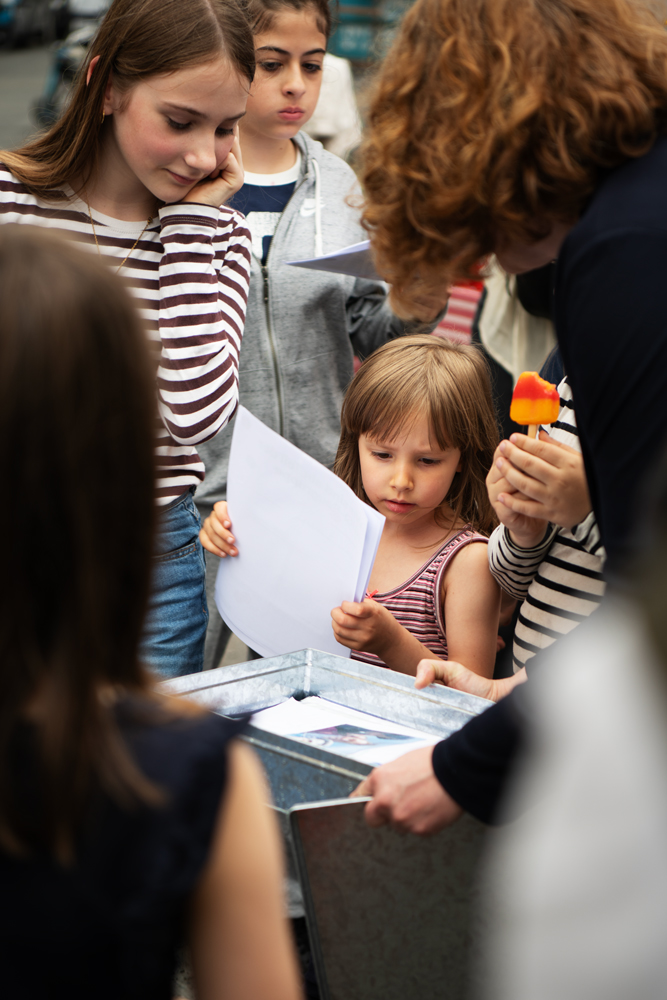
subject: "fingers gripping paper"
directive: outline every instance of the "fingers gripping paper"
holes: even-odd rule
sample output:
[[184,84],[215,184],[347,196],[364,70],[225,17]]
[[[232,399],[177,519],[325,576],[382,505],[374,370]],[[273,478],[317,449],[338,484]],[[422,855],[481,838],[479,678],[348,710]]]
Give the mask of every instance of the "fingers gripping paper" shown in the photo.
[[232,529],[238,545],[238,556],[221,559],[216,584],[216,604],[224,620],[245,643],[266,657],[310,647],[348,657],[350,651],[336,642],[332,632],[330,612],[344,600],[363,600],[384,524],[384,516],[360,500],[338,477],[260,422],[241,406],[236,418],[228,472],[228,502]]

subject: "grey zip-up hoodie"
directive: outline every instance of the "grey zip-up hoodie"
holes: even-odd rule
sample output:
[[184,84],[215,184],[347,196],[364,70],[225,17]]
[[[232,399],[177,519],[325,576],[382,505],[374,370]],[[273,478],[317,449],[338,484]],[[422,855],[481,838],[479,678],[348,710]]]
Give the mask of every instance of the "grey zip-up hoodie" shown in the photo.
[[[246,322],[240,357],[240,403],[271,428],[330,469],[335,458],[340,431],[339,416],[344,393],[353,375],[353,354],[365,357],[385,342],[407,332],[407,326],[392,313],[387,303],[387,287],[379,282],[330,273],[286,266],[284,262],[332,252],[365,239],[357,211],[346,204],[347,196],[360,193],[352,168],[301,132],[294,138],[302,154],[302,172],[291,198],[281,215],[264,268],[253,254]],[[227,472],[233,421],[215,437],[197,448],[206,468],[206,479],[197,492],[197,502],[205,509],[226,497]]]

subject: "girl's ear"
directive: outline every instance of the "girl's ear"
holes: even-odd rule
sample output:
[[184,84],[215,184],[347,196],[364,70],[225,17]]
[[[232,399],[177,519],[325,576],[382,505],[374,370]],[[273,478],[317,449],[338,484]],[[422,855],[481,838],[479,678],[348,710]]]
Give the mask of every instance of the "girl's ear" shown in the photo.
[[90,63],[87,72],[86,81],[86,85],[89,85],[92,77],[93,72],[100,59],[99,55],[93,58]]
[[117,105],[113,98],[113,86],[112,75],[110,74],[106,85],[102,109],[105,115],[109,115],[113,113],[115,108]]
[[[110,73],[105,90],[103,105],[103,109],[104,115],[108,115],[113,112],[112,91],[112,78]],[[86,80],[86,84],[89,85],[96,67],[100,59],[99,55],[93,58],[90,63],[87,71]]]

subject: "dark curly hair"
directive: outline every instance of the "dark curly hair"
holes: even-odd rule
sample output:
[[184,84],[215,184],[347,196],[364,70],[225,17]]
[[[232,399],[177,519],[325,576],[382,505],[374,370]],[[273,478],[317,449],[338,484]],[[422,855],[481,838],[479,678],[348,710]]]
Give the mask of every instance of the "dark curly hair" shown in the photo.
[[381,67],[370,100],[368,133],[361,154],[361,178],[365,193],[364,224],[370,234],[378,269],[393,285],[396,304],[408,313],[416,295],[466,277],[502,241],[534,242],[546,236],[554,223],[573,224],[595,189],[603,171],[647,152],[659,134],[667,131],[667,34],[647,7],[632,0],[418,0],[405,17],[393,47]]

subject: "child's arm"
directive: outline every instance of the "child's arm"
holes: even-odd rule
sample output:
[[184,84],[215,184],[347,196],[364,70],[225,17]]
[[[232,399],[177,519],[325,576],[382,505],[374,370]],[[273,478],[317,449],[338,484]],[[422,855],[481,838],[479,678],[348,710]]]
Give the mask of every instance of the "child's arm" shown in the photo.
[[451,688],[494,701],[500,700],[519,684],[528,679],[525,667],[512,676],[496,680],[484,677],[472,672],[461,664],[451,660],[444,661],[431,659],[420,661],[417,670],[415,687],[421,689],[438,681]]
[[348,331],[355,354],[363,358],[369,356],[373,351],[387,342],[403,335],[416,332],[428,332],[434,328],[443,316],[449,295],[448,289],[444,289],[442,295],[421,300],[420,316],[400,318],[390,307],[387,287],[383,284],[365,279],[356,279],[352,294],[347,298],[346,309]]
[[[164,426],[177,444],[196,445],[213,437],[234,415],[239,399],[238,381],[239,357],[247,304],[251,262],[250,235],[241,216],[231,209],[200,203],[164,204],[159,210],[162,253],[159,264],[158,326],[160,357],[156,380],[159,412]],[[236,181],[211,181],[218,190]]]
[[442,601],[448,652],[448,659],[464,664],[471,671],[485,677],[492,677],[496,654],[500,604],[500,589],[489,571],[486,543],[471,543],[462,548],[454,557],[444,576]]
[[338,642],[351,649],[376,654],[389,668],[415,676],[418,662],[426,657],[432,659],[435,655],[404,627],[395,618],[389,610],[379,603],[367,598],[362,602],[342,602],[341,606],[331,611],[333,631]]
[[227,501],[220,501],[215,504],[212,512],[205,521],[199,535],[200,541],[203,547],[219,557],[234,556],[238,554],[234,537],[231,533],[231,522],[228,515]]
[[488,546],[488,561],[491,574],[512,603],[525,600],[530,586],[538,570],[554,541],[554,537],[558,530],[556,526],[550,525],[542,540],[535,546],[528,548],[518,546],[510,530],[501,523],[491,534]]
[[236,1000],[303,1000],[296,955],[285,911],[283,895],[283,851],[278,825],[266,803],[270,795],[260,762],[248,747],[234,741],[228,750],[228,780],[207,859],[195,890],[189,910],[189,935],[196,994],[200,1000],[219,1000],[232,997]]

